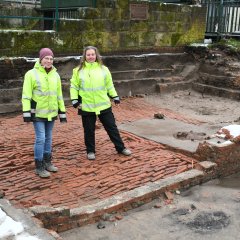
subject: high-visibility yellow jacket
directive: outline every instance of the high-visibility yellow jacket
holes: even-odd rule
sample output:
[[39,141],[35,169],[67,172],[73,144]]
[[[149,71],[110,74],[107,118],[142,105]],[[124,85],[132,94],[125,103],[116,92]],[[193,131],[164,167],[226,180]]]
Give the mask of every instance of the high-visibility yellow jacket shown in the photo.
[[38,60],[34,66],[34,68],[30,70],[25,74],[23,87],[22,94],[22,106],[24,121],[29,121],[39,119],[50,121],[55,120],[59,113],[60,120],[66,118],[65,110],[66,111],[63,99],[61,81],[59,74],[57,72],[55,67],[52,67],[51,71],[47,73],[44,68],[40,64]]
[[85,67],[80,70],[79,71],[79,67],[73,69],[73,74],[71,79],[70,96],[73,103],[79,99],[81,99],[81,110],[85,112],[90,112],[99,115],[102,111],[107,109],[111,107],[111,103],[110,98],[113,98],[117,96],[117,93],[114,87],[111,74],[109,70],[106,66],[101,66],[98,62],[91,63],[85,62]]

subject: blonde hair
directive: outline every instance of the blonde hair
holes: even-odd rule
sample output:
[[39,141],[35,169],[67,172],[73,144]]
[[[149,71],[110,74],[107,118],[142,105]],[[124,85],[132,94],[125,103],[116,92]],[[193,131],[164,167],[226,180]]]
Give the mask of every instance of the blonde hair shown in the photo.
[[83,55],[80,61],[79,70],[80,70],[85,67],[86,55],[87,50],[90,50],[91,49],[95,51],[96,55],[96,62],[100,64],[102,66],[103,64],[99,51],[96,47],[92,46],[88,46],[86,47],[85,47],[83,51]]

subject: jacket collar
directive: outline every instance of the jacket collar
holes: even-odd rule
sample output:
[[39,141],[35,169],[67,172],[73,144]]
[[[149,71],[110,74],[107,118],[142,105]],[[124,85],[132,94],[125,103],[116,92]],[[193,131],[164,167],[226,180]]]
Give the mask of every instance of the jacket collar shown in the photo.
[[[40,64],[39,60],[35,63],[34,68],[35,68],[42,72],[46,72],[42,65]],[[50,72],[55,71],[56,71],[56,69],[53,65],[52,68],[50,71]]]
[[86,61],[85,62],[85,67],[90,68],[94,68],[100,65],[98,64],[100,63],[96,62],[90,63]]

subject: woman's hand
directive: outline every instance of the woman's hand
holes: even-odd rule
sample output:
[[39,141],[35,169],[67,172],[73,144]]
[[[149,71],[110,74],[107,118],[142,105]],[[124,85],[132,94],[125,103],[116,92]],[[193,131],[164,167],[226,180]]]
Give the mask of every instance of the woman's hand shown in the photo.
[[117,97],[114,97],[113,100],[115,104],[115,105],[119,105],[120,103],[120,99],[117,95]]

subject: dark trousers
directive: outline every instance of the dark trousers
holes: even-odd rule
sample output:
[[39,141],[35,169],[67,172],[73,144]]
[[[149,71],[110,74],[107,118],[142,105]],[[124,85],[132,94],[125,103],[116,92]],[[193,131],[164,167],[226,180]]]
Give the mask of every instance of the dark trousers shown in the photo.
[[[120,136],[118,129],[116,125],[115,119],[113,114],[112,111],[109,111],[98,115],[99,120],[100,120],[114,145],[117,152],[123,152],[121,151],[125,148],[123,142]],[[84,136],[85,144],[87,149],[87,153],[91,152],[95,153],[95,127],[97,115],[87,115],[83,116],[82,114],[82,122],[84,130]]]

